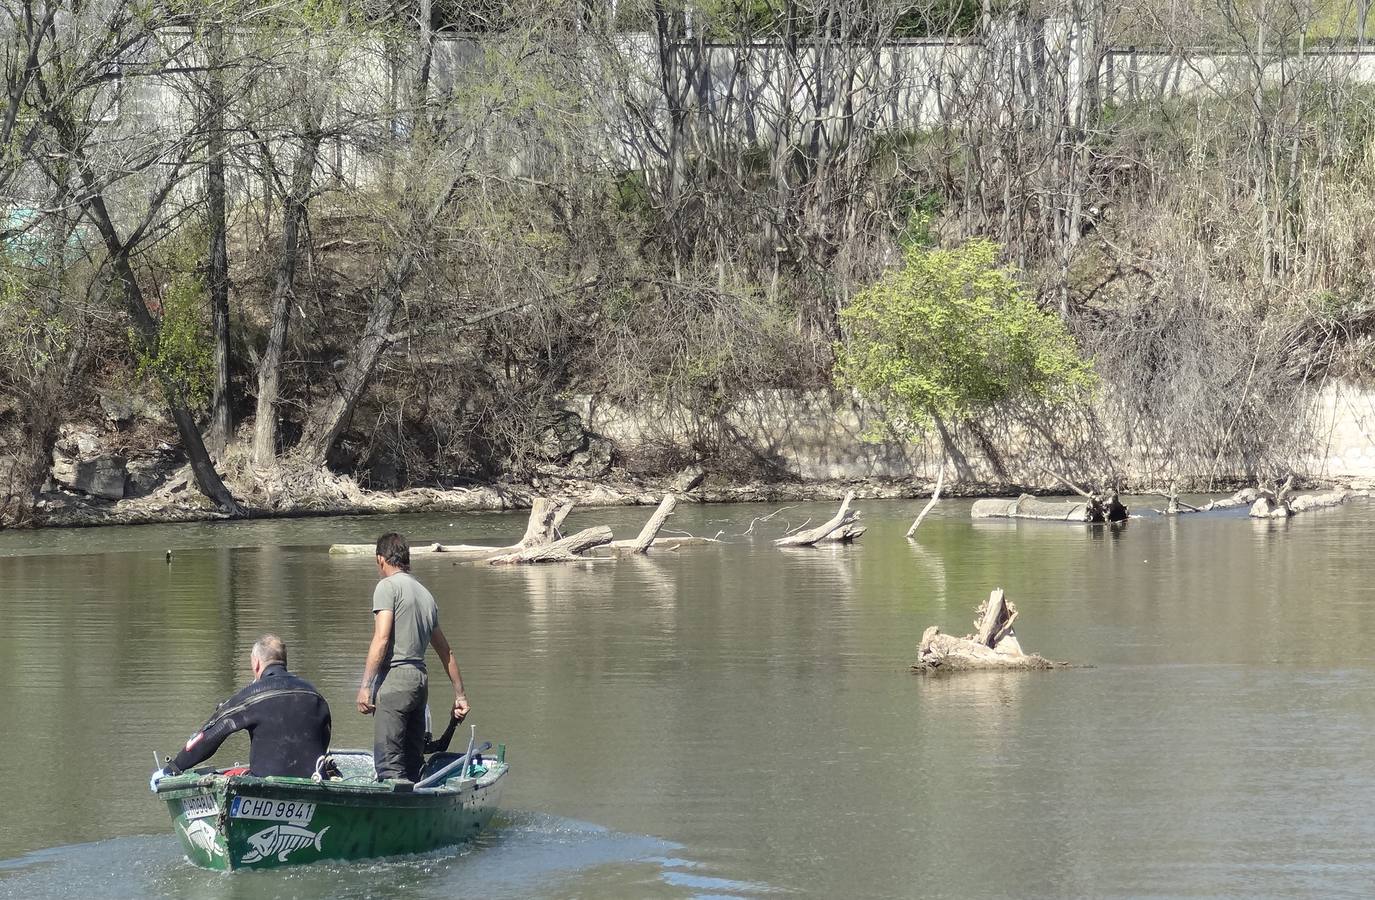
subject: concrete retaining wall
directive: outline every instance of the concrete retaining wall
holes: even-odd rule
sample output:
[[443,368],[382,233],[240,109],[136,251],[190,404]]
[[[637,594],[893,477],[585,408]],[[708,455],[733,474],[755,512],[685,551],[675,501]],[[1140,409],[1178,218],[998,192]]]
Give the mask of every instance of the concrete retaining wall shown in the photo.
[[[934,478],[942,454],[935,438],[917,446],[881,436],[881,427],[873,413],[840,393],[766,391],[752,397],[719,422],[709,420],[681,408],[647,405],[626,409],[597,404],[583,397],[574,405],[591,429],[610,438],[625,453],[648,447],[708,445],[741,451],[765,466],[804,480]],[[1172,477],[1242,481],[1255,477],[1244,461],[1226,459],[1190,468],[1164,448],[1133,447],[1116,440],[1106,447],[1071,422],[1054,426],[1060,446],[1053,450],[1017,422],[989,420],[975,431],[965,430],[951,435],[959,458],[952,461],[953,474],[961,481],[1017,484],[1050,487],[1056,483],[1045,467],[1075,475],[1099,476],[1115,469],[1135,484],[1167,483]],[[1314,479],[1375,483],[1375,389],[1337,382],[1326,385],[1315,396],[1300,450],[1286,455],[1286,462],[1296,473]]]

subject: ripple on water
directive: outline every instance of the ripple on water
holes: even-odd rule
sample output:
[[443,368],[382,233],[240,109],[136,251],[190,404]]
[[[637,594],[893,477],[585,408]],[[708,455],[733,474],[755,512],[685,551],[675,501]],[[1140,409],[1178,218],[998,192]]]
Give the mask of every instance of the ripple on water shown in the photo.
[[754,896],[771,892],[767,886],[739,882],[702,872],[700,863],[672,856],[683,848],[659,838],[615,832],[590,823],[550,815],[515,811],[502,814],[489,830],[472,843],[418,855],[352,863],[323,863],[293,869],[225,874],[199,870],[186,861],[172,835],[133,836],[39,850],[0,863],[0,897],[45,898],[51,897],[154,898],[182,897],[267,900],[274,898],[449,898],[457,895],[496,898],[555,893],[598,893],[597,884],[619,893],[628,883],[637,885],[636,896]]

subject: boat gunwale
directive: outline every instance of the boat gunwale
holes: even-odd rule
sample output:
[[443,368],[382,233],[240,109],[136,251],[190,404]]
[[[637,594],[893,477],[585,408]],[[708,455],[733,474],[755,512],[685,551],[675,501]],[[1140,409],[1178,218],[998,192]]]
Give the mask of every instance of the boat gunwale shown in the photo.
[[302,799],[325,803],[352,800],[376,801],[376,805],[395,806],[430,805],[439,800],[453,800],[460,801],[496,786],[509,771],[509,763],[494,761],[489,771],[475,779],[462,779],[428,788],[399,791],[390,783],[370,781],[365,782],[323,781],[282,776],[263,777],[214,773],[200,774],[192,780],[184,780],[186,775],[172,776],[159,782],[155,792],[158,800],[171,801],[206,795],[222,796],[245,795]]

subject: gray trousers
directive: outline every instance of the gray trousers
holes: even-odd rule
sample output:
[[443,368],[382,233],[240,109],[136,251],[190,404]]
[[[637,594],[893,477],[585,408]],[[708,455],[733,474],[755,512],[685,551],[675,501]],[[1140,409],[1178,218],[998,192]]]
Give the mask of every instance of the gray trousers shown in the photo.
[[427,673],[414,666],[404,665],[389,669],[376,693],[374,717],[374,760],[378,780],[404,778],[415,781],[419,779],[425,741],[425,714],[428,697]]

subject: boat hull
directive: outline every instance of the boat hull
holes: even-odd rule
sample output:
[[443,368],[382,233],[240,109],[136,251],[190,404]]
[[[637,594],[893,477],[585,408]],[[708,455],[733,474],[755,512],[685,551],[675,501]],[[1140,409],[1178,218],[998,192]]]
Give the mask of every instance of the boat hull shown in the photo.
[[399,790],[387,783],[314,782],[308,779],[215,775],[185,775],[159,782],[158,794],[165,801],[188,859],[196,865],[215,870],[263,869],[328,860],[352,860],[421,852],[470,840],[487,826],[498,806],[507,765],[496,762],[484,776],[431,790]]

